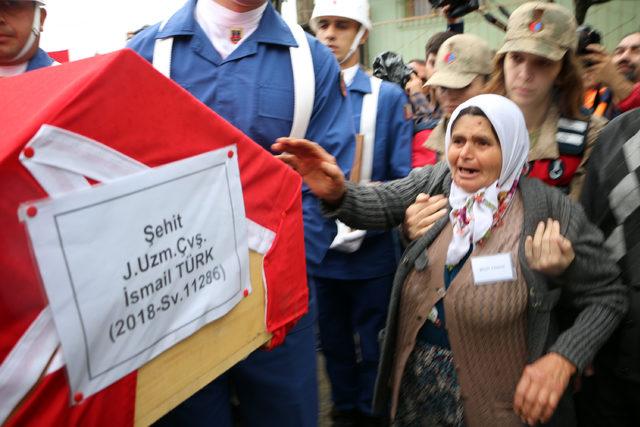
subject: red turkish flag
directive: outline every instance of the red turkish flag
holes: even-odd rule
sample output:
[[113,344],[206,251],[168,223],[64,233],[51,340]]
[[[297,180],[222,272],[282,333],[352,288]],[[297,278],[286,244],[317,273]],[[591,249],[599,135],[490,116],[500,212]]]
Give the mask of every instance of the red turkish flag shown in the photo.
[[[44,123],[71,131],[102,143],[150,167],[154,167],[236,143],[247,218],[276,234],[275,239],[265,256],[264,271],[267,289],[266,326],[274,335],[273,345],[282,342],[287,331],[307,310],[308,297],[304,251],[300,177],[286,166],[177,85],[159,74],[145,61],[132,51],[124,50],[111,54],[30,72],[20,76],[0,80],[0,218],[2,229],[0,236],[0,269],[2,276],[0,291],[0,361],[4,362],[14,347],[47,304],[36,266],[31,256],[26,232],[17,215],[18,207],[26,201],[47,197],[46,193],[18,159],[27,143]],[[69,408],[70,390],[63,369],[44,377],[9,419],[7,425],[132,425],[135,399],[135,372],[78,405]]]

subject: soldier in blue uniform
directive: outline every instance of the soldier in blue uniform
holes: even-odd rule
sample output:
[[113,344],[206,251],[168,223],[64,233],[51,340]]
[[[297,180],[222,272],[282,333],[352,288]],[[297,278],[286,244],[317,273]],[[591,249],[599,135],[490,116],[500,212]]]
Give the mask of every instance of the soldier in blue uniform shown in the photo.
[[[376,425],[383,420],[371,412],[371,402],[379,357],[378,344],[378,333],[384,326],[396,262],[397,241],[391,232],[366,232],[359,230],[350,230],[339,224],[338,234],[314,278],[318,294],[319,324],[322,349],[326,359],[327,371],[331,384],[333,405],[332,416],[334,425]],[[368,76],[359,65],[360,57],[359,47],[365,42],[371,28],[368,0],[316,0],[310,24],[319,40],[332,50],[341,67],[348,91],[356,130],[362,137],[362,150],[356,150],[356,154],[362,153],[351,172],[360,176],[351,178],[362,182],[376,182],[392,180],[406,176],[410,172],[412,128],[411,107],[401,86]]]
[[[300,32],[297,39],[295,29],[284,22],[267,0],[190,0],[165,22],[150,27],[139,34],[130,42],[130,46],[200,100],[267,150],[277,138],[292,135],[316,141],[334,155],[343,169],[348,170],[352,162],[354,133],[349,104],[342,93],[339,68],[330,52],[316,40]],[[161,422],[170,425],[231,425],[230,388],[233,387],[239,400],[240,416],[244,426],[313,426],[317,424],[318,410],[314,329],[315,313],[314,286],[310,280],[309,313],[290,331],[283,345],[269,352],[258,350],[195,395],[165,417]],[[317,269],[335,235],[335,223],[324,219],[319,211],[318,200],[304,187],[303,192],[303,206],[307,267],[310,274]],[[292,61],[293,49],[306,46],[309,52],[300,60]],[[308,108],[306,126],[293,118],[304,116],[305,103]],[[297,84],[294,75],[302,79],[312,77],[310,84]],[[310,72],[298,71],[295,67],[306,67]],[[294,106],[294,98],[301,101]]]
[[32,1],[28,0],[14,0],[12,1],[0,1],[0,40],[0,78],[14,76],[25,72],[52,65],[54,61],[39,47],[40,36],[46,17],[45,0]]

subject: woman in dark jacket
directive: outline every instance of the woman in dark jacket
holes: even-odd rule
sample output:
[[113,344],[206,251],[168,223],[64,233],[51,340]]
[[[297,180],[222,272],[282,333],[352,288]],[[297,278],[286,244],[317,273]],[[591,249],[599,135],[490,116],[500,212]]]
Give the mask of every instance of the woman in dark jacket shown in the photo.
[[[413,171],[407,178],[379,185],[359,186],[345,182],[333,159],[315,144],[301,140],[282,139],[272,148],[287,152],[282,158],[299,171],[313,192],[325,201],[325,212],[356,228],[389,228],[402,223],[406,207],[421,193],[448,195],[451,212],[407,248],[396,275],[384,337],[374,407],[383,412],[390,404],[395,425],[515,426],[525,422],[567,426],[575,423],[572,405],[565,392],[571,376],[585,367],[619,322],[628,305],[625,289],[618,280],[619,271],[602,246],[602,234],[585,219],[582,209],[557,190],[522,176],[529,147],[523,115],[514,103],[499,95],[481,95],[462,104],[452,115],[446,134],[447,162]],[[578,313],[570,326],[562,331],[556,318],[561,306]]]

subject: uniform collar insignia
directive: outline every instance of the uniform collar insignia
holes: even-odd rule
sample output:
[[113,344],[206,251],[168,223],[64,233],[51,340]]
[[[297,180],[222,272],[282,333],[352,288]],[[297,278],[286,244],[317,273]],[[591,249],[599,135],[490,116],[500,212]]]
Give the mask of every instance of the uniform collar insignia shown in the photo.
[[230,29],[230,39],[231,43],[235,44],[239,43],[242,38],[243,34],[243,30],[241,28],[238,28],[234,29]]

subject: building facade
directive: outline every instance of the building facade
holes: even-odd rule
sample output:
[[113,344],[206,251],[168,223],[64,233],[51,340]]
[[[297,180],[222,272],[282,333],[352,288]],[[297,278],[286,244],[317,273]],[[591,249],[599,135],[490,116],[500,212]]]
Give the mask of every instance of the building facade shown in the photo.
[[[366,65],[370,65],[377,54],[390,50],[401,54],[407,61],[414,58],[424,58],[424,46],[428,38],[436,32],[445,30],[446,24],[445,19],[432,11],[428,0],[370,0],[373,29],[366,51]],[[623,36],[640,28],[637,23],[640,16],[640,0],[613,0],[608,3],[592,6],[589,10],[585,22],[601,32],[606,47],[611,50]],[[473,33],[483,38],[495,49],[500,48],[504,35],[501,30],[489,23],[478,13],[473,13],[464,17],[466,32]],[[496,7],[501,4],[511,11],[526,1],[522,0],[493,0],[484,4],[483,8],[506,23],[506,19]],[[562,4],[573,10],[573,0],[556,0],[556,3]],[[312,0],[298,0],[299,6],[306,1],[312,4]]]

